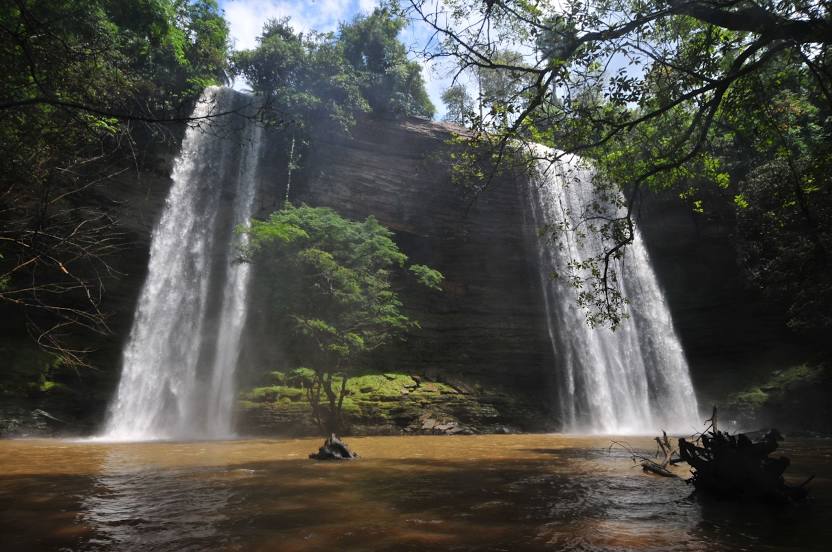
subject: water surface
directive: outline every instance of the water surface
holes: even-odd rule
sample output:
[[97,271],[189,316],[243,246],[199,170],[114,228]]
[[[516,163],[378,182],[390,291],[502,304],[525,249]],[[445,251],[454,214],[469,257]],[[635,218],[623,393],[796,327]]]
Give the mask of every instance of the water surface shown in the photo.
[[[685,483],[643,474],[620,449],[609,451],[609,438],[554,435],[372,437],[347,440],[364,458],[350,463],[315,462],[305,457],[320,444],[318,439],[158,443],[88,443],[54,440],[0,440],[0,541],[2,550],[281,550],[655,550],[826,550],[832,539],[832,440],[796,440],[783,447],[792,460],[793,477],[816,472],[811,501],[788,508],[773,508],[695,498]],[[627,438],[630,443],[645,450],[654,450],[649,439]]]

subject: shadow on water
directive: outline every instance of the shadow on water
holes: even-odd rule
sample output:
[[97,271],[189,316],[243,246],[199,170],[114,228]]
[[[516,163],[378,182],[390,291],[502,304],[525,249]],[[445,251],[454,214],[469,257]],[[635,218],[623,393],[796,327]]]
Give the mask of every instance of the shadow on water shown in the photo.
[[631,465],[626,451],[609,452],[603,447],[531,447],[504,436],[496,441],[493,457],[486,451],[487,438],[386,439],[354,439],[355,448],[366,455],[360,461],[336,464],[306,460],[301,454],[313,450],[314,441],[241,443],[207,446],[196,444],[101,447],[95,459],[85,458],[71,474],[71,461],[56,474],[45,469],[1,476],[3,550],[286,550],[532,550],[825,550],[832,534],[827,522],[830,512],[828,473],[820,497],[786,510],[707,500],[694,496],[684,482],[644,475]]

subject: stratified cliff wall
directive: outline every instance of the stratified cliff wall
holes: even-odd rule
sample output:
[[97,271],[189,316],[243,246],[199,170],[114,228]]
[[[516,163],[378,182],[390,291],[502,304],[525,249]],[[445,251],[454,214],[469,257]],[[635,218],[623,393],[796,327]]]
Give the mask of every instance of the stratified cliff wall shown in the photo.
[[645,197],[639,212],[638,222],[647,245],[655,271],[668,301],[675,325],[691,367],[691,373],[702,405],[723,403],[727,395],[748,385],[754,377],[801,361],[801,351],[804,347],[799,338],[788,330],[783,309],[764,298],[761,292],[750,287],[745,277],[737,252],[732,197],[709,196],[705,213],[696,213],[674,193],[666,192]]
[[436,371],[503,383],[537,396],[545,387],[545,369],[551,359],[534,251],[528,244],[532,230],[526,226],[524,181],[506,176],[499,177],[474,200],[450,180],[448,150],[443,144],[451,135],[442,125],[424,122],[384,123],[371,121],[355,130],[351,139],[319,139],[308,161],[308,179],[293,193],[293,200],[331,207],[352,218],[373,215],[396,233],[397,242],[413,262],[429,264],[445,275],[444,293],[427,293],[421,289],[405,288],[405,303],[411,306],[423,329],[399,349],[395,362],[399,367]]
[[[348,135],[322,131],[313,136],[297,171],[293,172],[289,200],[330,207],[351,219],[373,215],[395,232],[397,243],[413,262],[431,265],[445,274],[444,293],[404,285],[402,293],[410,314],[422,327],[386,351],[371,370],[400,374],[407,395],[407,385],[434,382],[423,394],[427,402],[401,406],[405,414],[449,404],[444,412],[488,429],[505,425],[524,430],[556,429],[551,348],[548,339],[535,250],[531,243],[535,232],[526,216],[526,180],[518,175],[500,175],[475,199],[451,180],[449,139],[454,131],[450,126],[421,120],[389,121],[365,118]],[[750,368],[784,366],[799,353],[800,344],[785,329],[782,313],[747,287],[737,261],[730,218],[697,219],[683,204],[669,195],[646,200],[640,214],[641,227],[691,366],[694,382],[703,404],[723,398],[725,389],[741,389]],[[100,190],[95,202],[119,222],[127,247],[111,262],[121,277],[107,282],[106,308],[114,335],[90,341],[97,370],[78,374],[71,370],[49,376],[63,385],[48,391],[29,385],[29,391],[3,400],[3,407],[14,406],[13,414],[0,412],[0,419],[9,419],[28,409],[46,408],[67,416],[70,425],[85,419],[89,428],[102,418],[120,371],[120,350],[131,327],[134,307],[145,276],[152,229],[162,210],[170,182],[169,175],[177,148],[165,143],[143,147],[138,164]],[[287,368],[269,322],[269,306],[257,300],[257,286],[256,282],[241,375],[253,386],[255,374]],[[282,130],[270,130],[260,172],[259,217],[279,208],[286,196],[289,135]],[[11,336],[0,347],[11,363],[33,365],[20,372],[22,382],[40,369],[48,372],[43,359],[16,353],[23,338],[21,315],[7,308],[2,313],[4,335]],[[257,422],[267,426],[276,421],[268,417]],[[15,387],[0,380],[0,391]]]
[[[530,244],[533,229],[526,225],[524,180],[507,175],[497,177],[487,190],[474,199],[451,180],[448,139],[453,135],[451,127],[422,120],[386,121],[365,119],[347,136],[336,133],[321,133],[313,137],[301,170],[293,174],[289,197],[292,202],[329,207],[350,218],[363,218],[372,215],[394,232],[396,241],[412,262],[431,265],[446,276],[441,294],[411,285],[402,287],[402,299],[411,317],[422,326],[388,350],[373,369],[409,374],[451,384],[469,394],[479,395],[478,389],[499,390],[511,394],[514,405],[496,405],[497,410],[514,409],[517,403],[525,405],[523,412],[500,412],[499,421],[529,430],[555,427],[548,413],[553,390],[550,385],[551,347],[548,340],[535,253]],[[285,196],[287,141],[274,134],[264,169],[264,192],[261,197],[261,215],[278,207]],[[254,312],[251,337],[261,343],[269,338],[257,331],[268,327],[267,314]],[[272,359],[280,353],[272,350]],[[252,308],[267,309],[263,304]]]

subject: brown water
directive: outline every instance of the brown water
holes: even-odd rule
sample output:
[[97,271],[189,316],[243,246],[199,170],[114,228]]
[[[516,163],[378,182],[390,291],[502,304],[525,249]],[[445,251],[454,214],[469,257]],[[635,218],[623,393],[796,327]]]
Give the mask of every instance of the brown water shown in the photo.
[[[109,444],[48,440],[0,440],[0,550],[282,550],[653,550],[830,550],[832,535],[832,440],[801,440],[785,444],[784,452],[792,458],[792,476],[816,473],[811,501],[784,509],[709,500],[694,496],[683,482],[642,474],[621,450],[608,451],[609,439],[552,435],[399,437],[350,438],[349,442],[364,458],[351,463],[323,463],[305,458],[320,445],[318,440],[249,440],[218,442]],[[630,444],[653,451],[649,439],[629,439]]]

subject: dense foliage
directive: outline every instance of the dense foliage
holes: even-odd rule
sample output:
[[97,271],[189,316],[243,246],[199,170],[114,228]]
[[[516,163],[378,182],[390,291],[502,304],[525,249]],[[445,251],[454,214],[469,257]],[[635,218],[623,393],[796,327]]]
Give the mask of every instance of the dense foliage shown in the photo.
[[123,244],[123,237],[115,230],[116,222],[92,200],[97,189],[136,163],[132,134],[137,131],[162,138],[170,133],[155,125],[161,121],[185,121],[191,102],[206,84],[221,82],[225,77],[228,29],[214,0],[13,0],[0,5],[0,198],[0,300],[8,306],[22,307],[31,332],[42,346],[58,351],[71,361],[82,362],[82,352],[66,346],[60,335],[80,326],[101,333],[108,331],[106,317],[100,308],[105,279],[113,273],[106,258]]
[[[601,290],[596,301],[587,301],[590,319],[616,325],[625,306],[615,284],[617,263],[634,237],[633,215],[644,190],[675,190],[699,214],[713,207],[713,198],[727,195],[734,200],[741,251],[751,282],[785,303],[792,327],[824,332],[832,322],[824,307],[832,298],[832,277],[827,265],[832,236],[829,146],[832,132],[832,73],[829,50],[832,39],[832,15],[828,3],[812,1],[763,2],[708,0],[663,0],[658,2],[587,0],[559,3],[537,0],[451,1],[411,0],[410,10],[436,30],[438,39],[427,46],[426,55],[433,59],[455,59],[461,74],[481,82],[484,73],[508,76],[513,85],[495,97],[480,85],[479,112],[472,108],[466,118],[474,131],[469,145],[488,148],[492,165],[504,162],[507,150],[537,141],[559,148],[548,155],[551,161],[575,152],[595,161],[597,185],[608,192],[622,190],[622,217],[589,223],[607,244],[600,256],[574,262],[581,272],[571,279],[580,290]],[[507,50],[522,52],[522,56],[506,57]]]
[[249,231],[250,245],[244,253],[274,284],[269,286],[271,303],[280,322],[278,329],[280,335],[293,335],[289,348],[296,364],[311,368],[314,374],[308,389],[308,397],[317,421],[326,434],[337,432],[342,426],[341,411],[350,374],[374,351],[402,332],[418,325],[403,312],[403,306],[393,285],[394,271],[405,269],[419,284],[438,290],[443,278],[439,272],[423,265],[406,265],[407,257],[397,248],[391,233],[372,216],[363,221],[351,221],[326,208],[296,207],[287,203],[282,210],[274,213],[266,221],[254,220]]
[[270,21],[265,25],[256,49],[236,52],[233,57],[233,65],[236,73],[245,77],[254,90],[266,95],[267,105],[275,123],[303,128],[309,125],[324,121],[333,122],[342,129],[353,125],[355,112],[368,111],[369,107],[362,94],[358,75],[344,63],[343,52],[331,34],[310,33],[305,35],[294,31],[288,19]]
[[343,50],[344,59],[360,77],[363,93],[374,112],[394,116],[417,116],[431,118],[435,112],[425,88],[419,62],[408,60],[405,46],[396,38],[405,25],[406,20],[388,7],[377,8],[368,17],[358,17],[351,22],[341,26],[337,42]]
[[338,33],[295,33],[288,19],[268,21],[258,41],[257,48],[236,53],[233,59],[234,70],[248,81],[254,90],[264,95],[278,122],[290,122],[302,127],[322,120],[331,119],[348,129],[356,112],[372,111],[382,116],[413,116],[432,117],[434,110],[424,86],[420,65],[407,59],[405,47],[397,38],[406,21],[390,9],[377,7],[370,16],[360,16],[349,23],[342,24]]

